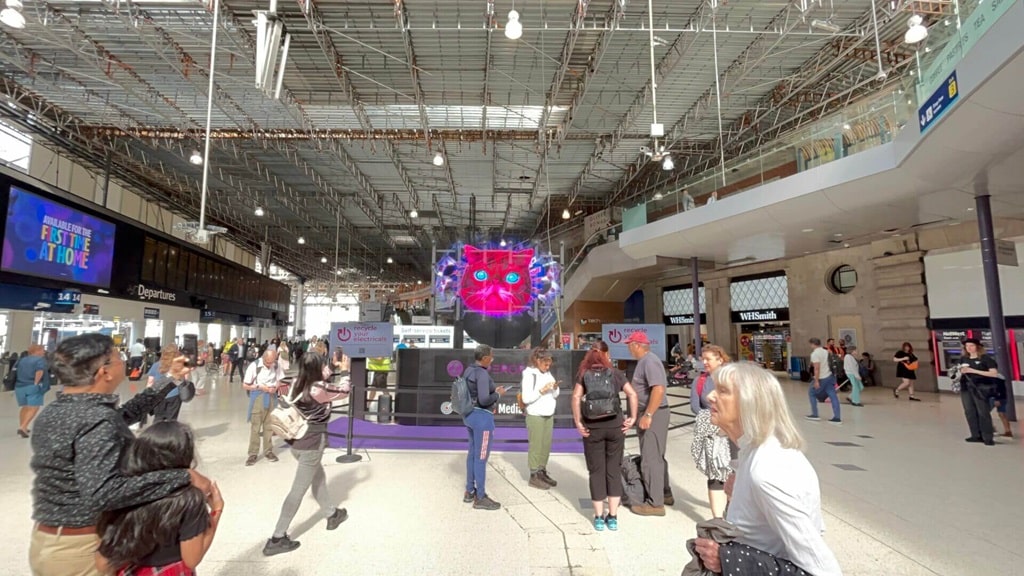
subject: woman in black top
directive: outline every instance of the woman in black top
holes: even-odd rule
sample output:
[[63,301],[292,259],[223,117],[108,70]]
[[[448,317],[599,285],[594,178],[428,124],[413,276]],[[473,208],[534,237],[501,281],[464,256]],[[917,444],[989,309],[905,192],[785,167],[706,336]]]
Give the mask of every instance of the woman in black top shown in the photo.
[[971,338],[964,341],[966,355],[962,357],[960,366],[961,382],[960,394],[971,436],[964,440],[971,443],[983,443],[990,446],[994,444],[994,430],[990,412],[992,406],[990,399],[996,397],[1000,388],[1004,387],[1003,381],[999,378],[997,361],[991,356],[984,353],[984,348],[978,339]]
[[[299,507],[306,492],[312,487],[312,493],[320,507],[321,514],[327,521],[327,530],[334,530],[347,519],[347,511],[343,508],[335,508],[327,491],[326,476],[321,462],[327,442],[327,427],[331,414],[331,401],[346,396],[348,392],[331,394],[326,398],[320,393],[328,387],[322,380],[327,361],[325,356],[311,351],[301,357],[299,374],[289,393],[289,397],[307,420],[308,428],[305,436],[288,442],[291,446],[291,452],[299,463],[292,486],[285,500],[272,538],[268,540],[263,550],[265,557],[296,550],[300,543],[289,538],[286,532]],[[326,401],[322,404],[314,395]]]
[[918,359],[914,354],[912,345],[908,342],[904,342],[900,350],[894,355],[893,360],[897,366],[897,376],[902,381],[893,391],[895,398],[899,399],[899,392],[905,388],[909,389],[909,401],[919,401],[914,394],[914,383],[916,379],[916,370]]
[[[574,388],[572,407],[576,427],[583,439],[585,457],[589,475],[590,494],[594,511],[594,526],[596,530],[617,530],[617,512],[623,492],[621,473],[625,434],[635,423],[638,407],[637,394],[622,372],[612,367],[607,344],[601,340],[593,344],[581,363]],[[605,382],[610,378],[615,394],[615,401],[619,402],[619,393],[626,392],[629,405],[629,416],[624,419],[620,408],[612,416],[599,419],[586,419],[580,406],[584,396],[588,393],[587,383]],[[608,503],[607,516],[604,509],[604,502],[607,497]]]
[[[196,486],[186,486],[161,499],[150,503],[103,513],[96,526],[101,540],[96,556],[97,568],[106,573],[115,573],[119,576],[141,576],[159,574],[191,576],[212,544],[224,503],[215,482],[208,497]],[[193,433],[188,426],[174,421],[160,421],[143,431],[126,452],[123,467],[126,476],[136,476],[159,470],[191,469],[195,461]]]

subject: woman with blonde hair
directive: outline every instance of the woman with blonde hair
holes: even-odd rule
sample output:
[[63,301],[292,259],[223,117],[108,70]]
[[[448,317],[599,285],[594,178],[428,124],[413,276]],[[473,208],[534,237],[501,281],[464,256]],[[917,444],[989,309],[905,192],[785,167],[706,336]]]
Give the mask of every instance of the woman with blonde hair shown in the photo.
[[818,476],[803,453],[804,440],[796,428],[778,380],[772,373],[750,362],[726,364],[714,372],[716,387],[709,395],[711,421],[741,448],[726,519],[741,534],[732,542],[721,545],[712,539],[697,538],[696,549],[708,571],[725,574],[746,574],[741,567],[757,561],[779,568],[775,573],[810,574],[817,576],[841,576],[840,565],[822,537],[824,530]]
[[[154,417],[154,421],[177,421],[180,412],[182,401],[179,388],[175,387],[172,391],[168,393],[162,401],[154,407],[151,413]],[[173,360],[180,354],[177,344],[167,344],[161,350],[160,360],[152,365],[148,374],[147,388],[152,387],[156,381],[170,373]],[[175,383],[180,385],[185,379]]]
[[723,365],[731,361],[729,354],[719,345],[709,345],[702,348],[702,359],[704,370],[693,383],[690,399],[691,409],[696,418],[691,449],[691,454],[697,467],[707,478],[708,498],[713,518],[721,518],[724,514],[728,499],[724,489],[724,484],[730,473],[729,463],[737,451],[736,447],[725,438],[718,427],[711,423],[710,407],[708,397],[715,387],[712,373]]

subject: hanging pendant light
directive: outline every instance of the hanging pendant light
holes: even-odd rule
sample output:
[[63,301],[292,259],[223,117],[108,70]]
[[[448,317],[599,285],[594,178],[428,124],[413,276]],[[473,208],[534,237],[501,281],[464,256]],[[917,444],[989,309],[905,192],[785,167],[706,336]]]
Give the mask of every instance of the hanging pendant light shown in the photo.
[[907,21],[908,29],[904,37],[906,43],[911,44],[916,44],[926,39],[928,35],[928,29],[923,23],[923,18],[917,14],[913,14]]
[[0,11],[0,22],[9,27],[15,29],[24,29],[26,25],[26,21],[24,16],[21,11],[23,7],[21,0],[6,0],[4,9]]
[[523,27],[519,20],[519,13],[513,9],[508,13],[508,21],[505,30],[505,36],[511,40],[518,40],[522,35],[523,31]]

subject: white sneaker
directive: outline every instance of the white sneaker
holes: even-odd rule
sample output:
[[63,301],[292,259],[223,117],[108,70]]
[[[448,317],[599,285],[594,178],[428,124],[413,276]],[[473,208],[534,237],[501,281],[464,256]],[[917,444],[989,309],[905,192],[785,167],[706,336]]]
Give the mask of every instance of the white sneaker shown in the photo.
[[820,421],[820,417],[819,416],[807,415],[806,417],[805,415],[805,419],[811,421]]

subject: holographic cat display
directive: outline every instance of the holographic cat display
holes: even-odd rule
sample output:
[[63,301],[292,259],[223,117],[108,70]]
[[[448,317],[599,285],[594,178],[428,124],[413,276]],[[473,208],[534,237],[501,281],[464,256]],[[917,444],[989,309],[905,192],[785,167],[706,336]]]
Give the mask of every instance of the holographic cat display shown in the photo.
[[540,300],[543,307],[553,303],[559,289],[559,266],[550,256],[539,256],[533,248],[508,249],[488,247],[477,247],[466,245],[463,249],[463,256],[461,262],[447,255],[438,262],[435,289],[438,309],[449,309],[453,307],[456,297],[461,298],[465,310],[490,316],[507,316],[529,311],[535,300]]

